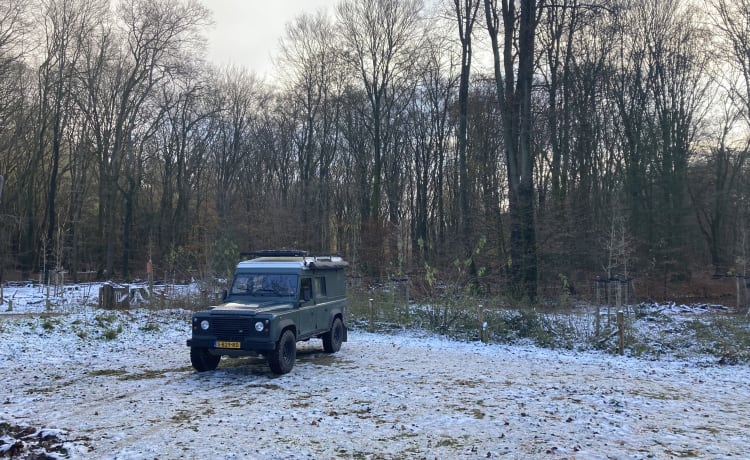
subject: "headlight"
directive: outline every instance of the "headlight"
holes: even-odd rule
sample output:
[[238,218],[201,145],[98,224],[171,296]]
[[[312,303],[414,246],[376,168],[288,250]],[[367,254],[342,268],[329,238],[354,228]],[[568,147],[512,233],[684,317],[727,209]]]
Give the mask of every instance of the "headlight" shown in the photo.
[[256,322],[254,327],[257,332],[261,332],[263,331],[265,326],[263,322],[257,321],[259,322]]
[[202,320],[200,324],[201,329],[204,330],[204,331],[209,329],[209,321],[207,320]]

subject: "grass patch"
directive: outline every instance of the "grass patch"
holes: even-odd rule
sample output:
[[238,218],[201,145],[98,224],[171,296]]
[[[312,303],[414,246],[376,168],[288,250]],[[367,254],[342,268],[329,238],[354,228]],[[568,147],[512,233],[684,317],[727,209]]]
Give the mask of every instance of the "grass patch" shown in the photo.
[[711,321],[695,320],[686,324],[687,332],[692,333],[697,341],[702,344],[705,353],[718,357],[721,364],[737,364],[750,362],[750,320],[745,316],[719,316],[711,319]]
[[476,419],[480,420],[485,418],[486,414],[486,413],[481,410],[477,408],[473,408],[471,412],[473,417]]
[[[561,305],[547,304],[543,307],[513,304],[503,297],[490,298],[471,296],[457,289],[444,289],[435,296],[416,302],[410,298],[403,287],[394,283],[369,290],[349,289],[350,324],[352,328],[387,333],[400,330],[414,330],[448,337],[455,340],[478,341],[482,330],[489,343],[530,344],[551,349],[602,350],[617,355],[619,336],[614,307],[603,306],[598,309],[590,305]],[[750,317],[743,315],[720,315],[697,308],[693,314],[689,308],[676,314],[668,305],[644,304],[624,306],[624,351],[628,356],[657,359],[667,355],[682,358],[699,354],[716,357],[721,364],[750,363]],[[480,329],[482,319],[487,329]]]
[[449,448],[457,447],[461,445],[459,440],[453,438],[447,437],[446,438],[442,438],[435,443],[435,447],[451,447]]
[[148,322],[148,323],[141,327],[140,328],[141,331],[146,332],[157,332],[160,330],[160,326],[156,323],[152,322]]
[[94,377],[99,376],[116,376],[123,375],[127,373],[125,370],[117,369],[101,369],[103,370],[98,370],[89,372],[89,375]]
[[117,325],[116,327],[109,327],[104,329],[102,333],[102,338],[109,341],[111,340],[115,340],[123,330],[121,325]]

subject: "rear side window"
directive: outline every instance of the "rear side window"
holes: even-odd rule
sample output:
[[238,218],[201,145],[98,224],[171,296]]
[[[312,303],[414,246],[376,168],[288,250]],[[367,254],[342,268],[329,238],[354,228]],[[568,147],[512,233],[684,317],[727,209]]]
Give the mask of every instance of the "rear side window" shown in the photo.
[[315,280],[315,288],[317,295],[322,296],[320,297],[325,297],[327,296],[326,285],[326,281],[325,277],[316,277]]

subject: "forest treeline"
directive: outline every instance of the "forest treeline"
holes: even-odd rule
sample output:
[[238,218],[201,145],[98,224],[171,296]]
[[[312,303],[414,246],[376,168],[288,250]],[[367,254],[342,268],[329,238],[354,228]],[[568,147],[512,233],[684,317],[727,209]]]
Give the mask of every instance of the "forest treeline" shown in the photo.
[[148,265],[158,278],[177,271],[194,276],[225,275],[243,250],[296,247],[316,253],[339,253],[351,262],[352,275],[371,281],[407,276],[426,289],[447,283],[534,300],[548,288],[568,288],[596,276],[649,278],[664,286],[700,277],[746,275],[750,242],[750,173],[747,160],[750,137],[750,0],[439,0],[342,0],[327,11],[302,15],[290,22],[275,52],[276,74],[262,79],[250,68],[212,66],[204,54],[212,17],[203,2],[187,0],[0,0],[0,174],[5,179],[0,200],[0,278],[65,271],[69,280],[93,272],[99,280],[144,277]]

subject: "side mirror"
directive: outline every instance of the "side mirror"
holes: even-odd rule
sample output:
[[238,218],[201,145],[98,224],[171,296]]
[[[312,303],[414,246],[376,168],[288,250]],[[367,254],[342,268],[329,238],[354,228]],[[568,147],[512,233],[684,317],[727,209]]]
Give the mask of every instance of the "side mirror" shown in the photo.
[[222,293],[222,302],[226,301],[226,300],[228,296],[228,292],[225,288]]

